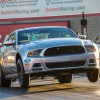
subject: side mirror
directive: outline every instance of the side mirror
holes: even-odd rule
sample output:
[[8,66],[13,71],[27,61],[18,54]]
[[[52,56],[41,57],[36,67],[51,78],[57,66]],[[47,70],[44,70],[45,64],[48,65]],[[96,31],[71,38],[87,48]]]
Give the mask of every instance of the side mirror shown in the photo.
[[3,44],[6,45],[14,45],[16,43],[12,41],[7,41]]
[[79,38],[82,39],[86,39],[87,38],[86,35],[79,35]]

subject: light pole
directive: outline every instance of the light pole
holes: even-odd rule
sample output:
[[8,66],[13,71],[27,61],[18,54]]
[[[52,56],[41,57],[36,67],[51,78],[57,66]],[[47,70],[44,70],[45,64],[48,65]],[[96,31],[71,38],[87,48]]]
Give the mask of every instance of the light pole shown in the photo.
[[84,19],[84,12],[82,12],[82,18],[81,23],[82,35],[86,35],[87,37],[87,19]]

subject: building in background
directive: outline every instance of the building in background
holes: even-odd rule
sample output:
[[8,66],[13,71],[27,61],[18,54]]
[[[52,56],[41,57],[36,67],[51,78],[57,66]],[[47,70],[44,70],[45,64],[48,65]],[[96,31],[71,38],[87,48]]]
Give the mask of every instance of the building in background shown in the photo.
[[81,20],[82,18],[82,12],[84,12],[85,19],[87,19],[87,29],[84,30],[84,33],[87,35],[88,39],[93,39],[93,37],[100,33],[100,4],[100,0],[0,0],[0,34],[1,36],[0,43],[3,42],[6,35],[11,33],[12,32],[16,29],[28,27],[43,26],[51,26],[49,25],[63,26],[70,27],[73,31],[78,32],[81,34],[82,34]]

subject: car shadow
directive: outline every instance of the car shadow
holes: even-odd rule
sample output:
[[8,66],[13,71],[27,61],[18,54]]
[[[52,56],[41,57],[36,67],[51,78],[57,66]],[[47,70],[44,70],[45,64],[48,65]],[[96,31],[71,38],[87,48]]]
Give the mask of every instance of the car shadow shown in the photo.
[[49,83],[51,84],[40,85],[42,84],[36,85],[30,84],[30,86],[29,87],[24,89],[19,86],[15,86],[8,88],[0,88],[0,90],[1,94],[5,94],[3,95],[1,95],[0,98],[4,98],[18,96],[27,95],[25,94],[29,95],[27,94],[33,94],[46,92],[59,91],[68,91],[66,92],[70,91],[85,92],[95,91],[99,88],[96,86],[88,86],[90,85],[85,86],[74,83],[67,83],[63,84],[57,83]]

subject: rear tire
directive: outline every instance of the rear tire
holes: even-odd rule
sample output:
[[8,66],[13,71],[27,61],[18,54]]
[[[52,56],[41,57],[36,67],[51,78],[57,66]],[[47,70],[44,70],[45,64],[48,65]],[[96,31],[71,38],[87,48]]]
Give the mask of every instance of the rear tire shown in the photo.
[[0,86],[3,87],[10,87],[11,85],[11,80],[6,79],[5,75],[1,67],[0,68]]
[[67,74],[69,75],[62,75],[58,76],[58,81],[61,83],[71,83],[72,79],[73,74],[72,76],[72,74]]
[[90,82],[96,82],[98,80],[99,76],[99,69],[89,69],[86,71],[88,79]]
[[20,58],[17,62],[17,71],[18,79],[19,83],[22,88],[27,88],[29,84],[29,78],[30,80],[28,73],[26,76],[24,69],[21,59]]

